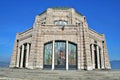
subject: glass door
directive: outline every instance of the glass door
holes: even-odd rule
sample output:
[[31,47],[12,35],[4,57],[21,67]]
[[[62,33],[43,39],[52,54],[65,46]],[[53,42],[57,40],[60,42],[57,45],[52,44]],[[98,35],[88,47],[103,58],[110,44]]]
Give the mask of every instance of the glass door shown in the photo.
[[62,41],[56,41],[55,44],[55,69],[66,69],[66,43]]
[[69,42],[68,47],[68,59],[69,69],[77,69],[77,45]]
[[51,70],[52,66],[52,42],[45,44],[44,47],[44,61],[43,59],[44,63],[44,69],[49,69],[50,68]]

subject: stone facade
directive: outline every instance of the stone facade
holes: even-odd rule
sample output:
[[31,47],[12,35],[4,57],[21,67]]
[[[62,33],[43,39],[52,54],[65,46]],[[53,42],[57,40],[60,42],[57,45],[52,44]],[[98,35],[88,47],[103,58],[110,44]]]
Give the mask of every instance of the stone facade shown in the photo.
[[[10,65],[10,67],[27,68],[34,69],[38,68],[43,69],[48,68],[53,70],[59,68],[59,69],[64,68],[67,70],[72,69],[85,70],[104,69],[111,69],[109,60],[107,48],[104,34],[100,34],[93,30],[89,28],[85,16],[84,16],[76,11],[72,8],[48,8],[46,11],[36,16],[34,24],[32,28],[27,30],[26,31],[21,33],[17,33],[17,35],[15,41],[14,48]],[[59,53],[60,51],[64,53],[63,55],[64,59],[61,59],[62,57],[60,58],[63,63],[60,63],[58,59],[59,58],[55,56],[59,54],[57,54],[57,50],[58,50]],[[72,50],[74,54],[74,57],[71,57],[72,53],[71,54]],[[58,44],[60,45],[57,46],[57,43]],[[49,46],[51,47],[46,47]],[[49,54],[50,56],[47,55]],[[65,44],[65,48],[64,46]]]

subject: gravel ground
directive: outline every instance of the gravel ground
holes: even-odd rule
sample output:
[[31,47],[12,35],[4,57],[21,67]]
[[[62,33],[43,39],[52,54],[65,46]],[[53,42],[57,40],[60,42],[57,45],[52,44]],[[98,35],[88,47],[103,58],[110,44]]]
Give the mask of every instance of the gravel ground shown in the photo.
[[101,70],[93,71],[87,71],[73,70],[65,71],[67,70],[63,71],[65,70],[43,70],[37,69],[33,70],[25,69],[14,69],[4,68],[0,68],[0,80],[120,80],[120,70],[108,70],[102,71],[104,70],[100,71]]

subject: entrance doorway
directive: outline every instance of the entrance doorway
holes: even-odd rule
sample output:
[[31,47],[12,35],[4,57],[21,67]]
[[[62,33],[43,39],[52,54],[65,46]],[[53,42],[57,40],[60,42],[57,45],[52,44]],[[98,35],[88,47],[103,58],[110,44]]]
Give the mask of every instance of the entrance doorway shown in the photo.
[[68,59],[69,69],[77,69],[77,45],[73,43],[69,42],[68,45]]
[[55,59],[55,69],[66,69],[66,43],[61,41],[57,41],[56,43],[55,41],[55,57],[54,55]]
[[[52,69],[52,65],[54,65],[54,69],[67,69],[68,66],[68,69],[77,69],[77,45],[71,42],[61,41],[55,41],[55,43],[51,42],[44,44],[44,54],[43,58],[44,56],[43,65],[44,69]],[[54,55],[52,58],[53,53]],[[54,45],[54,49],[53,46],[53,45]],[[53,51],[54,50],[54,53]]]

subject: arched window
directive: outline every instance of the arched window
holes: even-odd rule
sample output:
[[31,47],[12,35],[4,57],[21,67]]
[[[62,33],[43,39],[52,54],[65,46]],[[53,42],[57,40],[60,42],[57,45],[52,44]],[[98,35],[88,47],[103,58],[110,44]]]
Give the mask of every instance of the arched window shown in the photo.
[[58,20],[54,21],[54,24],[57,25],[67,25],[69,23],[67,21],[63,20]]

